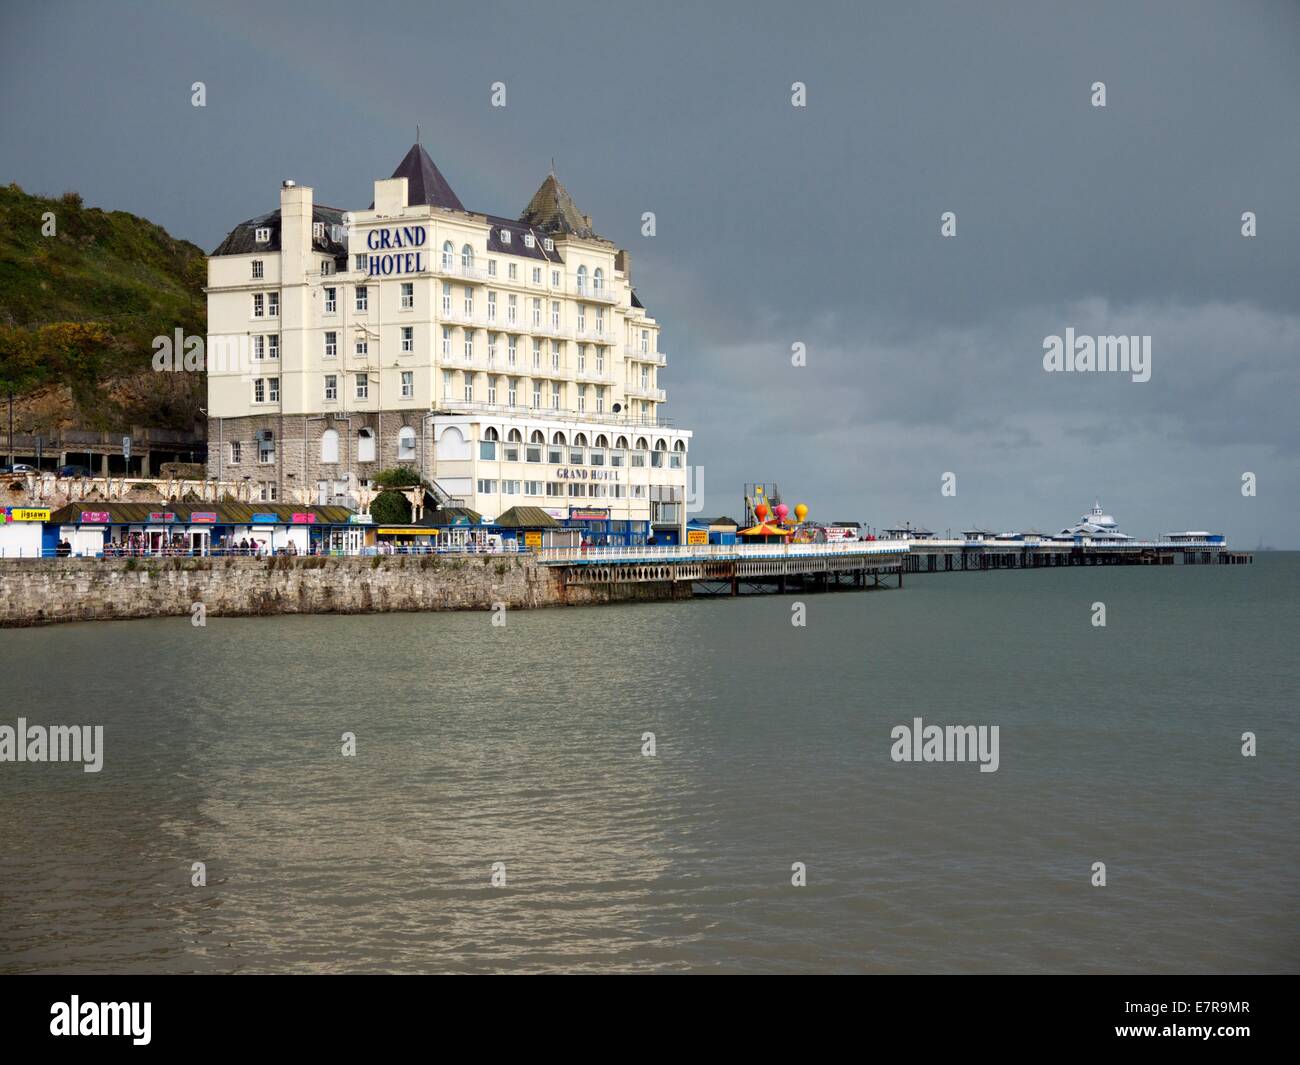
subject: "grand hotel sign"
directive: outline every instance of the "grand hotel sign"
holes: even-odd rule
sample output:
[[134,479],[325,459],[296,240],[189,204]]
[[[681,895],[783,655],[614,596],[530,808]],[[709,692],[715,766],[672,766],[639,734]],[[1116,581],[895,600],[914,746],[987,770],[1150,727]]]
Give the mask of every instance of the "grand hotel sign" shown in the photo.
[[426,268],[422,251],[413,249],[423,248],[427,241],[427,229],[423,226],[395,227],[371,229],[366,235],[366,244],[371,253],[368,257],[367,276],[388,276],[423,272]]
[[558,479],[569,480],[619,482],[621,471],[613,469],[601,469],[582,467],[562,467],[556,470],[555,475]]

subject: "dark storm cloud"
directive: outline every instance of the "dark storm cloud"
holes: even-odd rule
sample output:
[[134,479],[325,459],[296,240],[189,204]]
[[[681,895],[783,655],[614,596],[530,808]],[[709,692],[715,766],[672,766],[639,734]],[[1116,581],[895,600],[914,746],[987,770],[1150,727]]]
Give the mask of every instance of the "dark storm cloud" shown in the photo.
[[[631,249],[638,291],[664,324],[670,418],[696,429],[695,460],[706,465],[707,509],[734,513],[742,480],[774,477],[823,516],[1057,528],[1099,496],[1133,532],[1214,526],[1245,542],[1300,543],[1295,402],[1300,361],[1296,107],[1300,92],[1300,9],[1291,3],[1205,4],[728,4],[298,5],[96,5],[10,5],[0,61],[2,176],[39,191],[78,188],[90,203],[133,210],[211,249],[234,223],[272,207],[279,179],[293,176],[334,206],[363,206],[422,126],[424,142],[470,208],[517,214],[555,158],[559,175],[601,232]],[[1044,374],[1041,339],[1068,327],[1153,336],[1153,380]],[[1260,474],[1259,498],[1242,499],[1237,485],[1245,470]],[[959,474],[957,499],[940,498],[937,479],[947,469]],[[507,82],[509,107],[488,107],[489,84]],[[209,107],[189,107],[191,81],[207,82]],[[809,107],[790,107],[790,82],[807,82]],[[1240,236],[1241,211],[1257,212],[1259,237]],[[790,367],[790,343],[809,344],[809,366]],[[957,213],[958,236],[939,237],[941,212]],[[1106,82],[1108,107],[1089,106],[1089,85]],[[641,212],[656,212],[658,236],[639,236]]]

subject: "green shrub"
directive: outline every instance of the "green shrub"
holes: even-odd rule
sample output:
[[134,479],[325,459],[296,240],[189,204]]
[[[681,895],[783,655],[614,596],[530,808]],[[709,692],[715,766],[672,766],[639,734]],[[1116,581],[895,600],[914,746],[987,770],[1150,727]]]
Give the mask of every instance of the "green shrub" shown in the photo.
[[411,522],[411,506],[409,501],[403,494],[393,491],[385,491],[378,494],[371,503],[370,514],[376,524],[404,524]]

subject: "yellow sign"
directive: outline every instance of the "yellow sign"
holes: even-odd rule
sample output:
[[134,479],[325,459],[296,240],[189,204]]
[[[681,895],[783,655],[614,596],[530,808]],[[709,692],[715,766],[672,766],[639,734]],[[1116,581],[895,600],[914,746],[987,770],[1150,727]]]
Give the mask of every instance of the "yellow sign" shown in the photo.
[[8,513],[10,521],[21,521],[44,522],[49,521],[52,513],[51,509],[11,508]]
[[687,530],[687,543],[691,545],[696,544],[708,544],[708,532],[705,530]]
[[542,545],[542,534],[539,532],[524,532],[524,540],[525,546],[529,548],[540,548]]

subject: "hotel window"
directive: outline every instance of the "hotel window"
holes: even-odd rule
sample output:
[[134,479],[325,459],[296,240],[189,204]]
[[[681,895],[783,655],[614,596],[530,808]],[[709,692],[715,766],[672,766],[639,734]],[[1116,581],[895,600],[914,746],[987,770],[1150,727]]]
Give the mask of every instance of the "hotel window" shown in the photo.
[[596,370],[597,374],[603,376],[605,368],[605,348],[597,346],[596,351]]
[[534,338],[532,341],[532,369],[540,369],[541,361],[541,340]]
[[466,287],[463,291],[463,310],[466,318],[472,318],[473,314],[473,298],[474,292],[472,288]]
[[473,357],[473,332],[467,329],[464,334],[464,343],[463,352],[465,361],[472,361]]
[[409,282],[404,282],[401,284],[400,309],[413,309],[414,304],[413,283]]
[[517,264],[513,263],[508,263],[508,278],[511,280],[517,280]]
[[542,385],[540,380],[534,379],[532,385],[532,409],[539,409],[541,406],[541,393]]
[[570,464],[577,465],[583,464],[586,441],[585,434],[579,433],[574,439],[573,446],[570,448],[569,455]]
[[465,402],[473,402],[474,397],[473,392],[473,374],[469,372],[462,373],[463,385],[463,397]]
[[561,283],[560,274],[559,270],[553,270],[551,274],[551,284],[553,288],[559,288]]
[[255,232],[255,240],[259,243],[267,243],[270,239],[270,227],[258,227]]
[[525,450],[525,458],[528,463],[540,463],[542,460],[542,446],[535,444],[529,444]]
[[606,389],[602,386],[595,387],[596,409],[596,413],[604,413],[605,409],[605,395]]
[[508,366],[512,367],[516,366],[517,354],[517,338],[513,335],[509,335],[507,342],[507,360]]
[[497,481],[490,479],[477,479],[477,492],[480,494],[495,494],[497,490]]
[[488,366],[492,367],[495,365],[498,342],[498,334],[489,332],[487,337],[488,341],[487,362]]
[[602,307],[596,307],[596,334],[603,334],[605,330],[605,322],[604,313],[605,309]]
[[644,329],[640,331],[640,349],[642,353],[649,353],[649,331]]
[[368,267],[368,259],[366,253],[356,253],[354,256],[354,271],[365,273]]
[[524,235],[524,240],[525,246],[531,249],[535,244],[535,240],[533,234],[527,231]]
[[494,291],[489,291],[487,295],[487,318],[489,322],[495,322],[496,318],[497,302],[497,293]]
[[234,441],[229,444],[230,453],[229,462],[232,465],[240,465],[242,457],[242,442]]
[[359,312],[364,312],[368,311],[368,290],[367,286],[357,286],[355,293],[355,309]]
[[324,358],[331,358],[336,357],[337,353],[337,333],[334,331],[327,331],[324,335]]
[[313,238],[319,241],[323,241],[324,237],[324,222],[313,222]]
[[552,382],[551,389],[551,407],[556,410],[560,409],[560,399],[561,387],[559,382]]
[[540,326],[541,322],[541,300],[538,298],[533,298],[532,303],[531,322],[533,326]]
[[586,331],[586,306],[579,303],[577,313],[577,331],[581,333]]
[[253,344],[252,353],[253,360],[260,360],[264,359],[265,353],[265,337],[262,335],[254,335],[252,339]]
[[442,268],[445,271],[451,271],[454,259],[454,247],[450,241],[446,241],[443,246],[441,258]]
[[279,334],[271,334],[267,336],[267,354],[270,359],[279,359]]
[[489,277],[497,277],[497,260],[493,259],[488,260],[487,272]]
[[416,455],[416,434],[415,429],[409,426],[404,426],[399,431],[397,440],[398,446],[398,460],[413,460]]
[[327,259],[322,259],[320,265],[320,272],[322,276],[327,276],[333,273],[333,265],[331,260]]
[[555,465],[559,465],[563,464],[563,451],[561,446],[555,446],[560,442],[556,441],[552,446],[548,447],[547,454],[547,460],[549,464]]
[[273,482],[259,482],[259,497],[260,501],[273,502],[277,500],[277,485]]
[[557,301],[551,301],[551,325],[553,329],[559,329],[560,325],[560,303]]
[[645,389],[649,388],[649,376],[648,367],[642,366],[640,370],[640,388]]
[[509,406],[514,407],[517,403],[517,378],[509,378],[508,381],[507,401]]
[[368,340],[359,340],[355,342],[355,354],[359,357],[366,357],[368,354]]
[[650,403],[647,401],[641,401],[641,418],[644,423],[648,423],[651,421],[650,410]]
[[326,287],[324,290],[325,299],[324,300],[324,313],[328,314],[332,314],[336,313],[336,303],[337,289],[334,287]]
[[646,466],[644,451],[636,450],[631,453],[631,460],[630,465],[635,468],[640,468]]
[[578,385],[577,390],[577,408],[580,413],[586,411],[586,399],[587,385]]
[[616,484],[609,486],[609,495],[613,498],[623,498],[625,494],[624,490],[624,486]]
[[275,446],[273,433],[269,429],[258,432],[258,464],[272,464],[275,460]]
[[554,244],[553,239],[548,237],[543,239],[543,247],[548,252],[552,252],[554,249]]
[[401,328],[401,352],[414,352],[413,327],[407,326]]
[[442,309],[442,314],[446,317],[451,315],[452,287],[450,283],[444,282],[442,286],[442,297],[441,301]]
[[620,467],[624,466],[625,460],[625,451],[617,448],[610,451],[610,463],[611,467]]
[[268,293],[268,300],[267,313],[268,317],[278,317],[279,313],[279,294],[275,292]]
[[600,293],[603,289],[603,270],[600,268],[596,268],[593,277],[593,292]]
[[515,324],[517,320],[517,296],[512,294],[508,296],[507,309],[507,323],[511,324]]
[[549,497],[562,497],[564,494],[564,485],[560,482],[546,482],[546,495]]
[[578,373],[585,373],[586,369],[586,355],[587,345],[578,345],[577,367]]
[[646,485],[630,485],[630,498],[641,499],[645,498],[646,490]]
[[264,275],[264,264],[262,260],[252,260],[251,266],[252,268],[252,279],[263,279]]
[[414,392],[412,371],[403,371],[401,374],[401,397],[406,399],[413,398]]
[[568,486],[568,493],[570,497],[585,497],[587,485],[580,483],[570,483]]
[[324,401],[337,401],[337,375],[329,374],[324,376]]
[[444,326],[442,329],[442,354],[449,358],[451,354],[451,328]]
[[252,315],[255,319],[264,317],[264,294],[255,292],[252,296]]
[[662,468],[664,465],[664,455],[667,448],[661,440],[650,454],[651,460],[651,466],[654,468]]
[[520,491],[520,481],[516,480],[504,480],[501,482],[502,490],[502,494],[507,495],[518,495]]
[[527,496],[541,496],[543,493],[543,482],[539,481],[524,481],[523,494]]
[[361,400],[368,400],[369,388],[368,374],[361,373],[356,375],[355,390],[356,399]]
[[470,245],[467,244],[462,247],[461,255],[462,269],[467,276],[472,273],[474,260],[473,251]]
[[510,230],[506,229],[502,229],[500,232],[500,239],[502,244],[509,245],[512,239],[512,234]]
[[442,394],[444,398],[450,400],[452,396],[453,388],[453,384],[452,371],[444,370],[442,373]]
[[551,365],[552,369],[558,371],[560,368],[560,341],[551,341]]
[[261,378],[254,379],[254,403],[265,403],[265,380]]
[[497,380],[495,376],[489,376],[488,381],[488,397],[487,401],[489,405],[495,405],[497,402]]
[[605,452],[601,444],[601,438],[598,438],[596,446],[591,449],[589,453],[589,463],[593,466],[605,466]]

